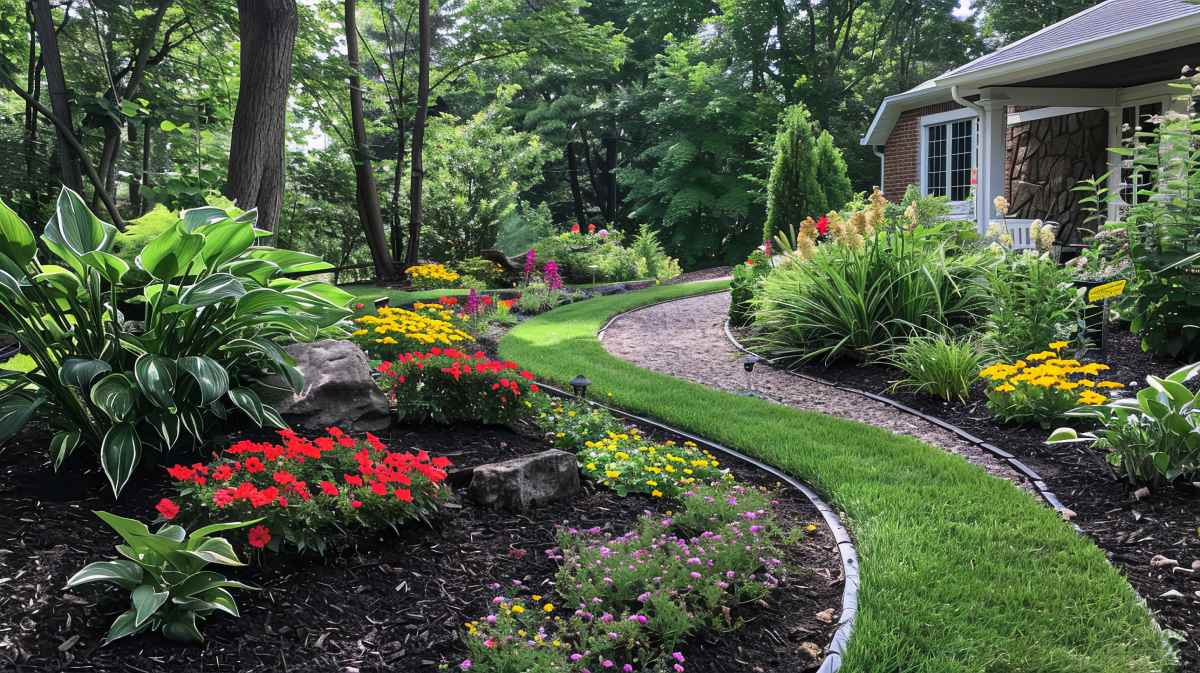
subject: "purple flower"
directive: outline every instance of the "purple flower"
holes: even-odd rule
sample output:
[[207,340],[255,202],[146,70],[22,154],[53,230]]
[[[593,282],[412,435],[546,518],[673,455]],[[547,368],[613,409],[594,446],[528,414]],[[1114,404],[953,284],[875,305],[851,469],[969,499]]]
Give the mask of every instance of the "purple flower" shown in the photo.
[[469,659],[464,659],[459,665],[460,669],[465,671],[471,669],[473,665],[472,661]]
[[561,290],[563,283],[559,273],[557,263],[553,260],[549,260],[544,267],[543,274],[547,287],[551,290]]
[[531,249],[527,253],[525,258],[524,275],[527,283],[529,278],[534,272],[536,268],[536,254],[535,250]]
[[470,288],[464,309],[466,314],[473,316],[479,312],[480,306],[480,299],[475,289]]

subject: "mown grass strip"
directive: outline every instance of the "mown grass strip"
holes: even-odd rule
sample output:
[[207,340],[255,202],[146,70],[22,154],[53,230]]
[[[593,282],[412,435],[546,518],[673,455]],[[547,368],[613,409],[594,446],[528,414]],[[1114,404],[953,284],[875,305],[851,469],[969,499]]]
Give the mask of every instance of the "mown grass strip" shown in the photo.
[[[518,325],[501,343],[502,355],[561,385],[580,372],[594,381],[591,393],[633,412],[652,416],[761,458],[814,485],[846,513],[863,562],[860,612],[843,670],[882,673],[1034,673],[1118,673],[1170,670],[1173,659],[1162,635],[1123,577],[1107,562],[1100,550],[1024,491],[932,446],[869,426],[739,396],[644,370],[604,352],[594,333],[613,315],[642,305],[720,288],[723,281],[661,287],[568,305]],[[730,376],[738,376],[739,366],[730,362]]]

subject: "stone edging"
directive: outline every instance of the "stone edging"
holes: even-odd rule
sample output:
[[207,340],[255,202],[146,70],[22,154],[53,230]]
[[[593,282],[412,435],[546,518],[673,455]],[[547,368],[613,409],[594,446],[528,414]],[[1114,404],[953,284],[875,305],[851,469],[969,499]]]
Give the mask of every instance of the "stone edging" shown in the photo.
[[[741,352],[760,358],[762,362],[783,373],[817,384],[865,397],[921,419],[952,433],[964,441],[992,455],[1028,479],[1039,496],[1058,513],[1066,518],[1072,513],[1050,489],[1040,474],[1010,453],[944,420],[922,412],[885,396],[842,385],[776,365],[773,359],[764,357],[744,346],[733,334],[730,322],[727,318],[724,322],[724,332],[731,345]],[[1077,531],[1080,529],[1072,522]]]
[[[596,401],[583,399],[589,404],[630,420],[657,428],[662,431],[686,438],[711,451],[721,453],[744,462],[766,472],[803,494],[820,513],[826,525],[834,536],[841,560],[844,582],[839,622],[836,630],[825,650],[825,657],[817,673],[835,673],[840,669],[843,657],[857,617],[860,580],[858,555],[849,532],[836,512],[809,486],[774,467],[735,450],[655,420],[634,414]],[[571,394],[552,385],[539,381],[539,386],[562,397],[575,398]],[[636,310],[655,305],[651,303]]]

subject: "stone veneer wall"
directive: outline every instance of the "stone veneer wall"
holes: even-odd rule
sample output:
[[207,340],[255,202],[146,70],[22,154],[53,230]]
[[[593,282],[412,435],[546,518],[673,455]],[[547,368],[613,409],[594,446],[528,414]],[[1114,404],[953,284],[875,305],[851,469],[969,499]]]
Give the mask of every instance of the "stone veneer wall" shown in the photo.
[[1071,190],[1081,180],[1101,175],[1107,170],[1108,120],[1104,109],[1036,120],[1010,127],[1006,155],[1006,192],[1011,205],[1011,216],[1028,219],[1038,218],[1076,225],[1081,220],[1079,199],[1084,195]]
[[[1038,218],[1066,223],[1078,219],[1080,195],[1070,190],[1080,180],[1104,173],[1107,169],[1107,113],[1101,109],[1074,114],[1037,120],[1009,127],[1006,152],[1006,196],[1012,204],[1011,217],[1031,219]],[[920,117],[961,108],[956,103],[943,103],[903,112],[885,144],[885,197],[894,202],[900,201],[909,184],[920,184]],[[1032,108],[1011,108],[1011,112]]]

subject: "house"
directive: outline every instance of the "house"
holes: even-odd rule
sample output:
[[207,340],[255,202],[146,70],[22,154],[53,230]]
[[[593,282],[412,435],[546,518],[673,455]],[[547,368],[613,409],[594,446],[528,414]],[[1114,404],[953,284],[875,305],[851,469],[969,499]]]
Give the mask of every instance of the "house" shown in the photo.
[[1071,228],[1080,224],[1080,194],[1071,190],[1080,180],[1110,172],[1108,188],[1122,199],[1110,205],[1110,219],[1138,198],[1132,173],[1110,149],[1129,142],[1136,126],[1145,127],[1155,115],[1187,109],[1169,83],[1179,79],[1184,66],[1200,66],[1200,6],[1184,0],[1108,0],[911,89],[884,99],[862,141],[881,157],[883,191],[890,200],[899,200],[909,185],[917,185],[923,194],[948,196],[958,216],[975,220],[982,233],[997,218],[992,199],[1002,194],[1010,201],[1009,228],[1020,247],[1028,247],[1028,222],[1039,217]]

